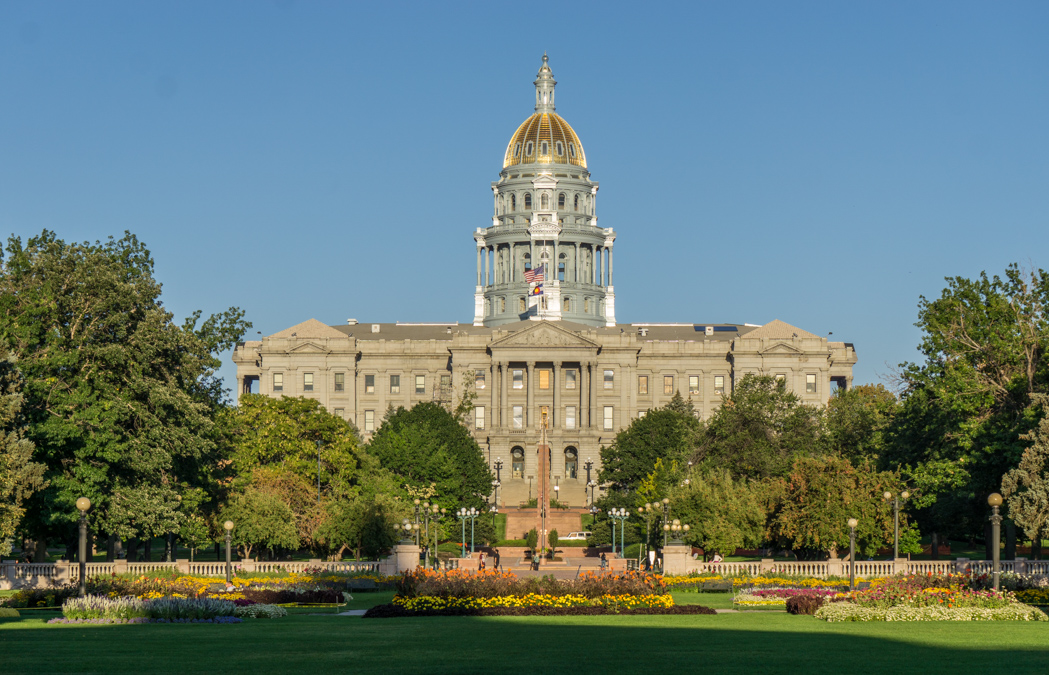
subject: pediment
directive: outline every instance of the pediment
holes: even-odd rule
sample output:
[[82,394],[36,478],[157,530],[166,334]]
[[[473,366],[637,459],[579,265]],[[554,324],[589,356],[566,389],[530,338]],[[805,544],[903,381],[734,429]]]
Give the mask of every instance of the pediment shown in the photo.
[[540,347],[597,349],[599,345],[568,330],[559,327],[549,322],[541,322],[536,325],[513,334],[492,343],[491,348],[520,347]]
[[549,174],[541,174],[532,181],[535,189],[554,189],[558,181]]
[[759,352],[761,354],[802,354],[801,350],[786,342],[777,342],[764,349]]
[[327,353],[328,350],[323,347],[312,342],[304,342],[287,351],[290,354],[310,354]]

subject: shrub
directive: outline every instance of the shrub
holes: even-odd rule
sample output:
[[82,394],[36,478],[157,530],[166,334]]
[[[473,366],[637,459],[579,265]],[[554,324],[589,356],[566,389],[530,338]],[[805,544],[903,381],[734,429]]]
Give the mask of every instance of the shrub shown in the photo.
[[212,619],[233,616],[235,608],[234,602],[205,598],[164,598],[153,600],[142,600],[132,597],[110,598],[95,596],[86,596],[82,598],[70,598],[62,605],[64,619],[76,620],[113,619],[117,620],[150,619],[181,622]]
[[16,609],[8,607],[0,607],[0,618],[16,618],[20,617],[20,613]]
[[1036,608],[1017,603],[1005,607],[989,608],[962,607],[951,608],[935,606],[911,607],[906,606],[886,607],[863,607],[850,602],[830,602],[816,611],[815,617],[830,622],[903,621],[993,621],[998,620],[1021,621],[1049,621],[1045,613]]
[[786,599],[786,610],[789,614],[800,615],[814,615],[818,609],[824,605],[824,597],[816,595],[794,595]]
[[275,618],[279,618],[287,616],[287,611],[283,608],[275,605],[263,604],[255,604],[244,606],[237,606],[235,610],[235,616],[242,618],[265,618],[270,619]]
[[78,587],[73,585],[44,589],[22,589],[4,600],[0,604],[8,607],[19,608],[60,607],[67,598],[78,596]]

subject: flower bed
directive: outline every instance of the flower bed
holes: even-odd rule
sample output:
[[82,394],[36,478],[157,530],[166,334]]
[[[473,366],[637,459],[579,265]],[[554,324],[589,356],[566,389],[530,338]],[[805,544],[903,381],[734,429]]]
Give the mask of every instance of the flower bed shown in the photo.
[[128,619],[110,618],[79,619],[53,618],[46,622],[49,624],[169,624],[182,623],[205,624],[225,624],[242,623],[243,619],[236,617],[225,616],[209,619],[153,619],[140,617]]
[[1038,621],[1049,621],[1045,613],[1036,608],[1018,603],[1007,606],[991,608],[971,607],[915,606],[873,607],[862,606],[849,602],[833,602],[823,606],[816,612],[815,617],[830,622],[889,621]]
[[[669,590],[684,592],[713,592],[738,590],[748,588],[786,588],[803,589],[808,588],[848,590],[848,579],[801,577],[739,575],[726,577],[716,574],[690,574],[666,576],[662,580]],[[858,578],[857,583],[867,584],[864,579]]]
[[252,604],[250,605],[239,605],[235,606],[235,616],[242,618],[265,618],[269,619],[276,618],[281,618],[287,616],[287,611],[282,607],[270,604]]
[[133,619],[198,620],[233,617],[236,607],[233,602],[204,598],[165,598],[153,600],[142,600],[134,597],[112,598],[97,596],[86,596],[82,598],[70,598],[62,605],[63,617],[70,620],[95,619],[113,619],[126,620]]
[[825,599],[839,595],[838,591],[833,589],[813,588],[765,588],[763,589],[750,589],[742,590],[733,597],[733,604],[739,607],[776,608],[786,608],[788,600],[800,597]]
[[698,605],[690,605],[662,607],[648,607],[627,608],[599,605],[566,607],[544,606],[520,607],[448,607],[443,609],[423,610],[410,610],[396,604],[387,604],[373,607],[364,614],[364,618],[395,618],[425,616],[568,616],[617,614],[632,615],[712,615],[717,613],[713,609]]
[[561,581],[550,577],[538,578],[532,577],[520,578],[511,573],[491,570],[477,571],[458,570],[440,571],[418,569],[404,574],[397,585],[397,595],[405,599],[420,596],[467,598],[486,598],[535,595],[554,596],[578,595],[588,598],[611,596],[665,595],[668,590],[659,575],[648,575],[637,572],[629,572],[614,574],[600,574],[586,573],[575,579]]
[[1040,605],[1044,606],[1049,605],[1049,588],[1037,588],[1033,589],[1018,590],[1015,594],[1018,601],[1028,604],[1035,605]]
[[419,596],[411,598],[394,597],[393,604],[414,612],[430,612],[453,608],[472,609],[488,608],[581,607],[600,607],[625,609],[652,608],[666,608],[675,606],[670,595],[605,595],[597,597],[588,597],[581,595],[549,595],[529,594],[522,596],[517,595],[477,598]]

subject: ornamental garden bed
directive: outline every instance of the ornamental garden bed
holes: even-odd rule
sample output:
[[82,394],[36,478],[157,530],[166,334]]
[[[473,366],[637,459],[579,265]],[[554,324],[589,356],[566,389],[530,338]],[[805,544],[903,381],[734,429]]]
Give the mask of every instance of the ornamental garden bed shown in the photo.
[[625,615],[711,615],[717,613],[713,609],[698,605],[675,605],[667,607],[657,607],[627,609],[598,606],[555,607],[545,606],[523,607],[481,607],[475,608],[457,607],[420,611],[407,609],[394,603],[372,607],[364,614],[364,618],[392,618],[426,616],[569,616],[618,614]]

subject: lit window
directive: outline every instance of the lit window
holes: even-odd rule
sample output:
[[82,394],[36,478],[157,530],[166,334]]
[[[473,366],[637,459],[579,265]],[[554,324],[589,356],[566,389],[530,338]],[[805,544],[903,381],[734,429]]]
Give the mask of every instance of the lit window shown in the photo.
[[524,410],[523,406],[513,406],[512,410],[513,428],[518,429],[524,429]]
[[699,384],[700,380],[699,376],[689,375],[689,395],[699,394]]
[[523,370],[519,369],[514,369],[512,372],[512,389],[523,389]]
[[483,406],[475,407],[475,429],[482,430],[485,428],[485,409]]
[[571,298],[566,296],[563,300],[563,309],[566,313],[567,312],[571,311]]
[[648,375],[640,375],[638,378],[638,394],[643,395],[648,395]]
[[584,302],[584,313],[590,313],[590,299],[585,297]]
[[565,411],[565,429],[576,429],[576,406],[566,406]]
[[714,391],[715,395],[724,395],[725,390],[724,383],[724,376],[719,375],[714,377]]
[[475,373],[475,388],[480,390],[485,388],[485,370],[477,370]]
[[816,376],[815,374],[806,374],[806,393],[816,393],[817,389]]
[[526,298],[522,297],[520,298],[519,299],[519,312],[525,312],[527,308],[527,304]]
[[303,380],[303,391],[308,392],[312,392],[314,389],[314,380],[313,373],[304,373]]
[[273,392],[283,392],[283,373],[273,373]]
[[577,371],[573,369],[565,370],[565,389],[576,389]]
[[366,432],[370,432],[374,431],[374,410],[365,410],[364,429]]
[[603,411],[603,430],[613,430],[613,406],[604,406]]
[[399,394],[400,390],[400,378],[399,374],[397,375],[390,375],[390,394]]
[[551,371],[544,369],[538,370],[539,380],[539,389],[545,390],[550,388],[550,379]]
[[505,313],[506,311],[506,299],[507,298],[503,297],[499,299],[500,311],[500,313]]
[[415,375],[415,394],[425,394],[425,375]]
[[344,408],[336,408],[333,410],[333,414],[338,417],[343,418],[344,418],[344,412],[345,414]]
[[550,428],[552,425],[552,420],[549,413],[549,406],[540,406],[540,423],[543,428]]
[[663,387],[665,395],[672,395],[674,392],[674,377],[669,375],[665,375],[664,378],[664,387]]
[[334,391],[339,392],[343,392],[345,389],[345,373],[334,373]]
[[365,394],[375,394],[375,374],[370,374],[365,376]]
[[607,390],[613,389],[614,383],[614,370],[604,370],[603,381],[603,388]]

